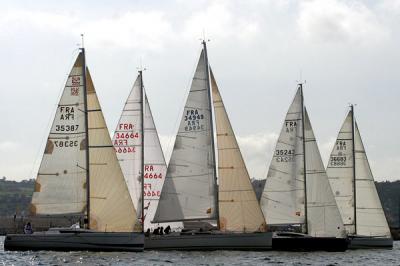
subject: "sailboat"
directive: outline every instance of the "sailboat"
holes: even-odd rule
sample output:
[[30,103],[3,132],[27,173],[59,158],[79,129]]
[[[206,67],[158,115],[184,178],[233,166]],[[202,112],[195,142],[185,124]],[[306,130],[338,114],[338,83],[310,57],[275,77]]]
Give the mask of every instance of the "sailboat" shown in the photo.
[[[148,229],[152,230],[164,224],[156,224],[150,223],[153,219],[161,192],[167,169],[166,163],[152,114],[148,99],[143,84],[143,71],[140,70],[123,108],[121,116],[113,136],[113,144],[132,199],[136,210],[138,210],[138,218],[141,222],[141,226],[138,230],[146,231]],[[182,223],[167,224],[175,229],[182,227]]]
[[[153,221],[155,223],[183,222],[185,226],[189,223],[196,223],[200,226],[195,229],[184,228],[181,232],[164,235],[151,235],[145,242],[145,249],[174,250],[217,250],[221,249],[238,250],[266,250],[271,248],[272,233],[266,232],[265,221],[254,192],[241,154],[214,77],[208,63],[206,42],[202,41],[203,46],[185,106],[168,167],[159,202]],[[213,106],[215,117],[217,145],[214,142]],[[218,167],[217,169],[215,145],[218,151]]]
[[78,216],[83,217],[83,229],[78,225],[74,225],[69,228],[52,228],[44,232],[34,232],[30,234],[15,234],[7,235],[4,242],[4,250],[61,250],[68,251],[72,250],[119,251],[143,251],[144,245],[144,234],[136,231],[137,215],[115,153],[90,74],[86,64],[84,47],[80,52],[69,75],[60,100],[57,109],[44,152],[36,181],[30,209],[31,215],[51,217],[60,216]]
[[293,101],[288,111],[280,134],[275,149],[268,173],[261,200],[261,207],[266,217],[266,221],[271,230],[275,229],[272,244],[273,250],[315,250],[338,251],[347,250],[347,241],[343,224],[324,167],[307,111],[304,105],[303,84],[300,83]]
[[353,249],[360,248],[393,248],[393,242],[390,231],[375,185],[374,180],[366,154],[365,150],[357,124],[354,118],[354,108],[352,104],[350,109],[340,130],[335,144],[331,154],[327,168],[327,173],[333,190],[350,242],[349,248]]

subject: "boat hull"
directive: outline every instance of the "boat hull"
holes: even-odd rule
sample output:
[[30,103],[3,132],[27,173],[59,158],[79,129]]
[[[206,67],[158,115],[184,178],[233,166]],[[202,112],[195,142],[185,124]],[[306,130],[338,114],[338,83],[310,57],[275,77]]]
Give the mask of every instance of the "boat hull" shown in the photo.
[[152,235],[145,238],[145,249],[152,250],[251,250],[255,251],[268,250],[272,249],[272,233],[267,232],[265,233],[207,233],[183,234],[174,233],[167,235]]
[[272,241],[272,249],[280,251],[324,251],[335,252],[344,251],[348,249],[348,245],[349,241],[345,238],[325,237],[312,237],[305,235],[301,236],[297,235],[291,236],[284,236],[274,235]]
[[22,251],[29,250],[44,250],[67,251],[79,250],[102,251],[143,251],[144,247],[144,235],[139,233],[124,233],[102,232],[84,232],[76,233],[72,232],[51,234],[38,232],[34,234],[11,234],[7,235],[4,241],[4,250],[18,250]]
[[377,237],[349,237],[349,241],[350,241],[349,245],[349,249],[392,249],[393,247],[393,239],[391,238]]

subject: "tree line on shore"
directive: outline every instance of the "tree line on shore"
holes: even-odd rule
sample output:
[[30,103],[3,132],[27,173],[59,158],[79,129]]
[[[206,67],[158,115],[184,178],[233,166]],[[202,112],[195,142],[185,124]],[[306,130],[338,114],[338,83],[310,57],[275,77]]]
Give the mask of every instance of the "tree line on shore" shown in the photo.
[[[0,216],[26,216],[30,213],[28,211],[34,187],[34,179],[18,181],[8,180],[4,177],[0,181]],[[377,189],[390,227],[395,228],[400,228],[400,180],[389,182],[391,181],[376,182]],[[260,199],[265,182],[265,180],[252,179],[252,183],[258,198]]]

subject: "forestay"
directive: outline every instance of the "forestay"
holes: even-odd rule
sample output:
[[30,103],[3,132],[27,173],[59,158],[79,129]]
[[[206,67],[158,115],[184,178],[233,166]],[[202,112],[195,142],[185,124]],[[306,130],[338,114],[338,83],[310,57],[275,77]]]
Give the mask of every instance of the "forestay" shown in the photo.
[[356,230],[357,235],[370,236],[383,236],[390,237],[391,235],[381,204],[375,185],[374,180],[366,154],[365,150],[357,124],[355,122],[355,161],[356,183],[356,198],[357,232]]
[[332,151],[330,157],[326,171],[342,218],[346,229],[347,233],[351,234],[355,234],[354,205],[354,183],[353,170],[354,162],[353,157],[352,116],[352,111],[350,111],[347,116],[339,132],[336,142]]
[[261,207],[266,219],[267,225],[301,224],[305,224],[305,208],[304,203],[305,199],[304,180],[304,175],[303,171],[304,167],[303,137],[302,122],[302,93],[300,88],[299,88],[288,111],[276,145],[273,157],[270,166],[261,200]]
[[260,207],[251,183],[249,175],[232,128],[212,71],[211,71],[211,81],[215,114],[215,121],[217,134],[219,195],[219,211],[220,231],[226,231],[250,232],[259,231],[265,231],[265,220]]
[[183,114],[168,167],[165,181],[154,220],[158,222],[177,221],[207,219],[216,219],[215,193],[216,189],[214,165],[214,152],[212,148],[211,118],[210,101],[208,85],[206,58],[203,50],[200,56],[189,94],[185,105]]
[[315,136],[306,109],[304,109],[304,126],[305,142],[306,174],[307,188],[306,186],[307,200],[307,218],[308,234],[317,237],[345,237],[346,233],[343,224],[340,213],[330,186],[329,182],[316,141]]
[[46,146],[37,177],[30,210],[31,215],[83,214],[86,210],[86,174],[85,167],[86,163],[85,150],[85,125],[83,87],[83,55],[80,53],[69,75],[56,111],[55,117],[48,137]]
[[97,231],[116,232],[130,232],[134,231],[134,226],[137,221],[136,216],[136,212],[131,198],[111,140],[91,78],[87,69],[87,88],[89,145],[90,179],[90,228]]

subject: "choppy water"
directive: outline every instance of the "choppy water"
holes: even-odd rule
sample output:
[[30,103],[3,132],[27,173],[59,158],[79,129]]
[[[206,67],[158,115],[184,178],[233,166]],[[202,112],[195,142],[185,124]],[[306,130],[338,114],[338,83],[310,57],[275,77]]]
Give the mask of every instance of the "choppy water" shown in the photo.
[[400,242],[395,242],[393,250],[360,250],[332,253],[325,252],[295,253],[270,251],[266,252],[219,251],[209,252],[170,252],[146,251],[142,253],[112,252],[102,252],[98,253],[92,252],[50,252],[46,251],[36,252],[14,252],[4,251],[3,246],[4,237],[0,237],[0,265],[75,265],[79,264],[86,265],[367,265],[371,266],[390,265],[400,265]]

